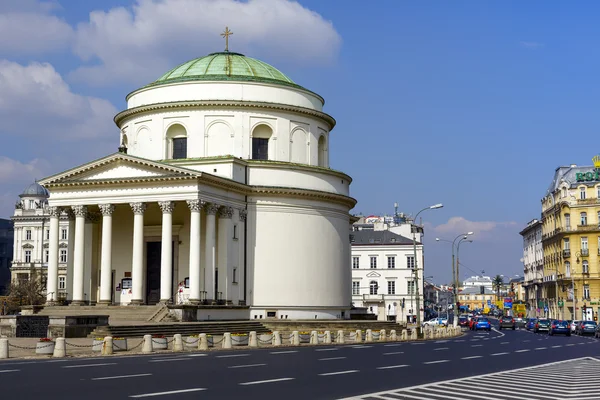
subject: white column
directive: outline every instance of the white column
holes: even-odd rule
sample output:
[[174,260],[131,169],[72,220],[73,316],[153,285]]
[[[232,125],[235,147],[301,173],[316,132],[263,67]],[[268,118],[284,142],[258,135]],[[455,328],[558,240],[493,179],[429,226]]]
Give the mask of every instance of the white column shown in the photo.
[[111,304],[112,284],[111,280],[112,274],[112,215],[116,206],[109,204],[101,204],[99,207],[102,214],[102,240],[101,244],[100,287],[100,304]]
[[80,205],[71,207],[75,215],[75,231],[74,254],[73,279],[73,293],[72,304],[76,305],[80,305],[84,303],[84,293],[83,289],[84,283],[84,255],[85,234],[84,236],[85,223],[87,212],[87,206]]
[[13,257],[17,262],[21,262],[22,260],[22,241],[23,229],[22,227],[18,227],[15,231],[16,239],[16,247],[14,250],[14,257]]
[[201,267],[200,263],[201,217],[201,209],[204,203],[202,200],[188,200],[187,203],[190,210],[190,244],[189,267],[189,285],[190,287],[189,302],[193,304],[198,304],[201,300],[200,295],[201,281],[200,273]]
[[205,243],[205,283],[206,299],[208,300],[217,301],[215,290],[215,239],[216,231],[215,216],[218,210],[219,206],[213,203],[207,203],[205,208],[206,216]]
[[229,246],[231,238],[233,207],[224,206],[219,209],[218,244],[218,254],[217,258],[218,262],[218,291],[221,292],[222,299],[226,301],[231,300],[230,292],[231,282],[231,263],[229,257]]
[[[72,209],[68,209],[66,210],[68,217],[68,234],[67,241],[68,239],[67,258],[67,273],[66,277],[67,299],[72,301],[73,295],[72,289],[73,287],[74,255],[75,233],[75,215]],[[59,251],[60,254],[60,248]]]
[[129,203],[134,213],[133,247],[132,254],[132,304],[143,304],[143,285],[144,269],[143,262],[144,232],[144,213],[147,207],[146,203]]
[[161,270],[160,293],[160,301],[164,303],[168,303],[172,301],[173,276],[172,255],[173,248],[172,243],[172,214],[174,209],[175,203],[170,201],[158,202],[158,204],[162,211],[162,227],[161,250]]
[[18,240],[19,228],[15,227],[14,229],[13,238],[13,263],[18,261],[18,251],[17,253],[18,245]]
[[238,285],[239,289],[238,300],[242,301],[246,300],[245,294],[246,288],[244,284],[245,280],[245,272],[246,272],[244,268],[245,264],[245,231],[247,216],[247,210],[243,209],[239,209],[239,220],[240,222],[238,228],[239,245],[238,270]]
[[57,207],[50,207],[49,210],[50,218],[49,235],[49,257],[48,262],[47,291],[47,298],[46,300],[48,305],[52,304],[58,297],[58,279],[59,243],[59,218],[61,213],[61,209]]

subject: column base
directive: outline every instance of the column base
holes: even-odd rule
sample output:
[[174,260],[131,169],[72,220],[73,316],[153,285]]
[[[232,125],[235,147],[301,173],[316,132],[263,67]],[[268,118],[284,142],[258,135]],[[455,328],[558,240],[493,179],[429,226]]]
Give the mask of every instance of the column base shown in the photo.
[[161,299],[158,304],[162,305],[166,305],[173,304],[172,300],[170,299]]
[[50,307],[59,305],[59,302],[52,300],[54,301],[48,301],[44,304],[46,307]]
[[71,306],[81,306],[85,305],[85,302],[81,300],[72,300],[70,304],[68,305]]
[[188,299],[188,304],[193,305],[198,305],[200,304],[200,300],[198,299]]
[[96,307],[104,307],[112,305],[112,301],[108,300],[100,300],[97,304],[96,302]]
[[129,304],[130,305],[134,306],[138,306],[143,304],[143,300],[134,299],[136,300],[131,300]]

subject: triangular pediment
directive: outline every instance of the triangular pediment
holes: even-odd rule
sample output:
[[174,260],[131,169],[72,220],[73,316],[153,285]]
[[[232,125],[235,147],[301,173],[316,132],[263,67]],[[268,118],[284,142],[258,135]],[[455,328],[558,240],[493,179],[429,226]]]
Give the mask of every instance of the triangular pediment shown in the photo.
[[374,271],[371,272],[366,275],[366,276],[370,278],[376,277],[380,277],[382,276],[378,273]]
[[74,183],[83,184],[97,182],[119,182],[125,180],[152,180],[166,178],[191,178],[201,176],[200,172],[163,163],[132,156],[121,153],[117,153],[92,162],[44,179],[39,183],[46,186]]

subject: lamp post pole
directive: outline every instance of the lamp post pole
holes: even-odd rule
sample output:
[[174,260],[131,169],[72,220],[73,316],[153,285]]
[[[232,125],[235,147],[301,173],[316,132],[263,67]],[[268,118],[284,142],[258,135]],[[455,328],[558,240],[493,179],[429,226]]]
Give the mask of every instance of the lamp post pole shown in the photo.
[[412,227],[413,251],[414,263],[414,271],[415,277],[414,281],[415,289],[416,304],[417,318],[417,330],[421,328],[420,304],[419,283],[419,270],[417,257],[416,242],[416,221],[419,214],[424,211],[430,209],[435,209],[442,208],[443,204],[439,203],[423,209],[418,212],[415,216],[413,220]]
[[[470,243],[474,242],[471,240],[467,240],[467,235],[464,235],[459,241],[457,244],[456,260],[455,277],[455,286],[456,290],[455,301],[455,305],[457,304],[458,300],[458,295],[457,295],[459,284],[459,255],[460,245],[464,240]],[[455,318],[454,325],[456,328],[457,324],[457,318]],[[472,235],[472,232],[467,233]]]

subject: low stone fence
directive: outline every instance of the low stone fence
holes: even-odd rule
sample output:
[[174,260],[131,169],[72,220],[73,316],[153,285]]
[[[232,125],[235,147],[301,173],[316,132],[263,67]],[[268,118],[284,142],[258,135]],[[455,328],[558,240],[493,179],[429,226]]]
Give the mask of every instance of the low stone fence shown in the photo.
[[[201,333],[197,335],[185,336],[176,333],[171,339],[161,335],[144,335],[143,340],[109,337],[89,339],[89,344],[77,344],[72,340],[61,338],[52,339],[44,338],[29,346],[20,346],[16,344],[14,339],[4,338],[0,339],[0,359],[7,359],[13,350],[26,351],[38,355],[46,355],[56,357],[65,357],[75,349],[79,353],[111,355],[117,352],[135,352],[146,354],[162,350],[170,350],[176,352],[195,350],[204,351],[211,349],[231,349],[235,347],[257,348],[270,346],[274,347],[285,346],[349,344],[406,341],[439,339],[461,335],[461,327],[435,328],[424,328],[421,336],[416,328],[411,330],[404,329],[399,332],[392,330],[388,332],[386,330],[374,331],[370,329],[351,331],[297,331],[282,333],[276,331],[269,333],[258,333],[254,331],[247,333],[226,333],[214,336]],[[133,346],[129,346],[130,342],[140,342]],[[80,343],[83,339],[77,339]]]

